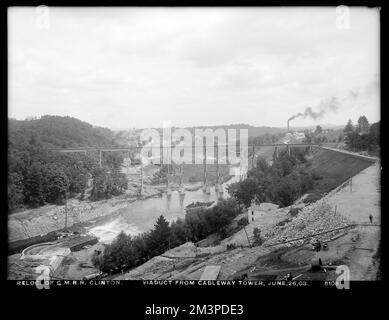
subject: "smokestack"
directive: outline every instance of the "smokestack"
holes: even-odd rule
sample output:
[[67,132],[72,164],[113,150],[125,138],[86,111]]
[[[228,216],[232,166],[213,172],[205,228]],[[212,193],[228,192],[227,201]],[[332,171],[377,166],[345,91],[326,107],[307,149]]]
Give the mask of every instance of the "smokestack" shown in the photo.
[[287,133],[289,133],[289,123],[290,119],[288,119],[287,122]]

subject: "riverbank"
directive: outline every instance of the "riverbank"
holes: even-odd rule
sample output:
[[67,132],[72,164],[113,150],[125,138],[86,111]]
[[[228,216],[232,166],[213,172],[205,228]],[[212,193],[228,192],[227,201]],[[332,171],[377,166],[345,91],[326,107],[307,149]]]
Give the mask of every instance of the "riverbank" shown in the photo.
[[71,228],[76,229],[85,225],[90,226],[90,220],[103,219],[108,216],[136,201],[161,196],[163,191],[163,186],[145,186],[143,196],[131,194],[126,194],[106,200],[95,201],[71,199],[64,205],[59,206],[53,205],[48,205],[35,209],[27,210],[9,215],[8,220],[8,237],[10,245],[14,242],[24,240],[29,238],[42,236],[54,231]]

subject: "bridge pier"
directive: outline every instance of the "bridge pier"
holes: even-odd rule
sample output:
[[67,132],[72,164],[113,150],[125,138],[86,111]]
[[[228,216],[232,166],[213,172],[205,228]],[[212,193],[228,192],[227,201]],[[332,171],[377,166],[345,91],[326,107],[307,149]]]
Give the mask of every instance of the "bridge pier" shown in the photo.
[[209,193],[207,178],[207,172],[206,155],[206,145],[207,144],[203,143],[203,165],[204,173],[203,188],[203,192],[205,193]]
[[179,194],[181,194],[181,195],[185,194],[185,191],[183,185],[183,181],[184,167],[184,163],[182,160],[180,172],[180,177]]
[[141,175],[140,173],[141,177],[141,179],[140,192],[141,197],[143,194],[143,162],[141,158]]

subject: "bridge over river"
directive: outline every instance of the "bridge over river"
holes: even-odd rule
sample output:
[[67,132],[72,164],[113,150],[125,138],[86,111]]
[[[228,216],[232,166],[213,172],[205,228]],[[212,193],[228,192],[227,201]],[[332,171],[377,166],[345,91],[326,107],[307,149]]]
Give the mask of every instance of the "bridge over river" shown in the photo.
[[[95,147],[52,148],[51,151],[62,153],[98,153],[99,157],[99,166],[102,167],[102,154],[109,152],[117,152],[126,153],[129,159],[134,152],[139,155],[141,168],[139,174],[141,182],[140,185],[140,194],[143,195],[144,174],[143,167],[145,162],[151,162],[159,164],[173,164],[172,151],[175,147],[181,150],[190,149],[194,155],[193,162],[197,163],[198,158],[202,161],[203,171],[203,191],[209,194],[209,180],[207,174],[209,171],[206,165],[212,163],[216,164],[216,191],[222,191],[219,164],[224,163],[232,166],[231,171],[232,175],[237,175],[244,178],[248,170],[255,166],[258,156],[258,151],[262,148],[272,148],[271,152],[277,158],[280,150],[286,148],[289,153],[291,148],[300,147],[310,148],[310,152],[315,147],[320,147],[320,144],[304,143],[274,143],[272,144],[251,144],[237,148],[237,145],[227,144],[216,144],[212,146],[184,146],[180,145],[174,146],[139,146],[117,147],[113,146]],[[179,192],[184,194],[183,183],[183,178],[185,160],[180,158],[179,170],[180,183]],[[159,156],[146,158],[140,156],[142,149],[146,147],[150,157],[157,148]],[[170,186],[171,178],[170,166],[167,166],[167,184],[166,188],[168,196],[171,192]],[[207,149],[209,153],[210,148],[214,148],[214,153],[217,157],[207,156]],[[233,155],[237,161],[233,162],[229,162],[229,157]],[[246,155],[247,161],[244,162],[241,155]]]

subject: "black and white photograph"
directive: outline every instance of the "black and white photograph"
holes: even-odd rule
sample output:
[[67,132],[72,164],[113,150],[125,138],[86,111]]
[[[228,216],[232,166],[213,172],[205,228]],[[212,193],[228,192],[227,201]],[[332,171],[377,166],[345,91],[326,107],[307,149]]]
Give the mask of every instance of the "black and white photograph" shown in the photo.
[[[8,238],[7,279],[21,289],[25,284],[43,290],[67,286],[122,286],[133,282],[152,290],[153,285],[174,286],[256,286],[265,289],[270,286],[331,287],[335,290],[352,289],[354,282],[376,282],[381,280],[381,164],[380,129],[381,107],[380,8],[363,6],[289,7],[109,7],[98,6],[82,7],[37,5],[7,7],[7,101],[8,145],[7,220]],[[149,313],[164,312],[153,306]]]

